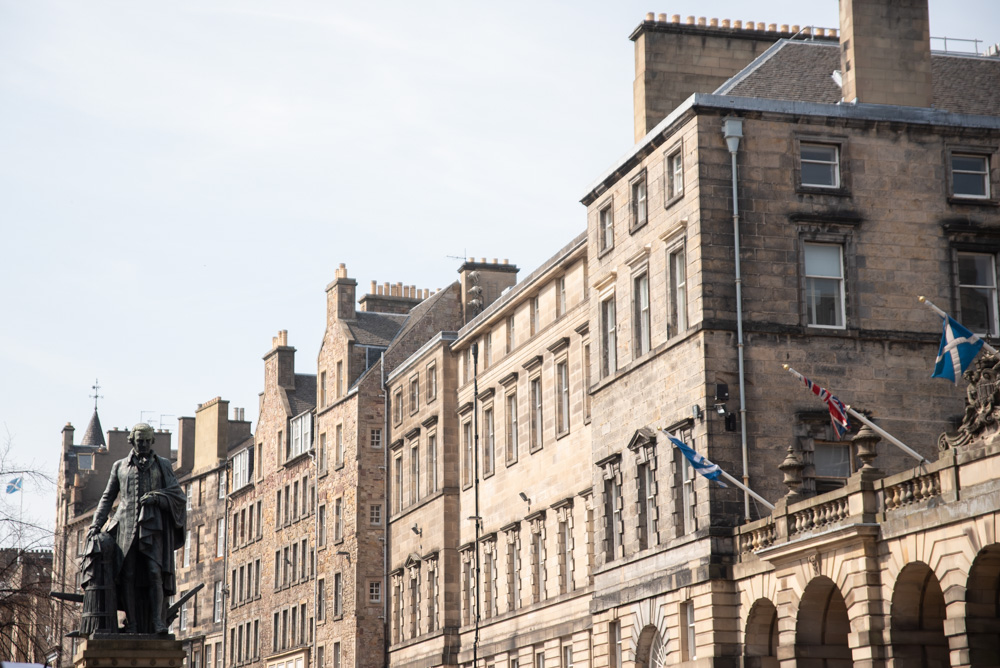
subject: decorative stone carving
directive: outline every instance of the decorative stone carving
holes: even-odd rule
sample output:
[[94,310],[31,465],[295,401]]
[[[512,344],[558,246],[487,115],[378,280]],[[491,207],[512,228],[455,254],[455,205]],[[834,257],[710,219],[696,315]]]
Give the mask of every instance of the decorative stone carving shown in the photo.
[[1000,361],[996,356],[982,352],[962,376],[969,382],[966,392],[966,409],[961,425],[956,433],[942,433],[938,440],[940,450],[947,450],[965,445],[998,429],[998,418],[1000,418],[1000,392],[998,392],[998,379],[1000,379]]
[[786,457],[778,467],[782,472],[784,476],[783,483],[789,488],[789,494],[793,495],[798,493],[802,484],[802,471],[804,467],[801,458],[795,451],[793,445],[789,445],[787,449],[787,453]]

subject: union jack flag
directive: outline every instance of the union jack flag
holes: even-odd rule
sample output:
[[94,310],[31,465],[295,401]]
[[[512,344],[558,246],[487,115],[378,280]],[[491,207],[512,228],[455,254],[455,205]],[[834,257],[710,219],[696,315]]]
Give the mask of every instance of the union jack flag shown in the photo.
[[828,405],[832,424],[837,434],[838,439],[842,439],[850,428],[847,409],[843,403],[828,391],[801,374],[798,374],[808,389]]

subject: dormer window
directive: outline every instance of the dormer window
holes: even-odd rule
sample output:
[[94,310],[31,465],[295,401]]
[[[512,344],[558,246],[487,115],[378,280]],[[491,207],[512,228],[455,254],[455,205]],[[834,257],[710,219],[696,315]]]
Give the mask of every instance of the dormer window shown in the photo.
[[82,471],[87,471],[94,470],[94,454],[77,454],[78,469]]

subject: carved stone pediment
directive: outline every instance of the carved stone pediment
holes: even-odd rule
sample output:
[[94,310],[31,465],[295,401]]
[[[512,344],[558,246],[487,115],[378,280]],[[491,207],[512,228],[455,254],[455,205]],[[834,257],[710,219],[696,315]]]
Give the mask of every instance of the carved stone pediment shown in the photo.
[[957,432],[941,434],[938,440],[939,448],[945,450],[960,447],[976,440],[980,440],[1000,429],[1000,386],[1000,359],[983,351],[962,375],[969,383],[966,391],[965,414]]

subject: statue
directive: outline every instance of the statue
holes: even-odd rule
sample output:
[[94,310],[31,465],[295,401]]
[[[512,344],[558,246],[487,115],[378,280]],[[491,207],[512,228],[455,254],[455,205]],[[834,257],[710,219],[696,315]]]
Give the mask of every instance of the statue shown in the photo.
[[[186,518],[186,496],[177,481],[169,461],[153,453],[154,431],[148,424],[140,423],[133,428],[128,439],[133,448],[128,456],[113,463],[108,483],[99,503],[87,537],[88,551],[92,551],[95,558],[92,570],[97,577],[99,554],[108,579],[113,580],[114,594],[92,598],[84,597],[84,616],[114,613],[115,609],[124,610],[126,617],[123,633],[169,633],[165,598],[176,593],[174,551],[183,544]],[[116,499],[120,501],[104,533],[102,529]],[[82,631],[98,630],[103,624],[96,623]],[[93,585],[109,584],[99,577],[94,578]],[[97,610],[111,604],[115,606],[110,610]]]

